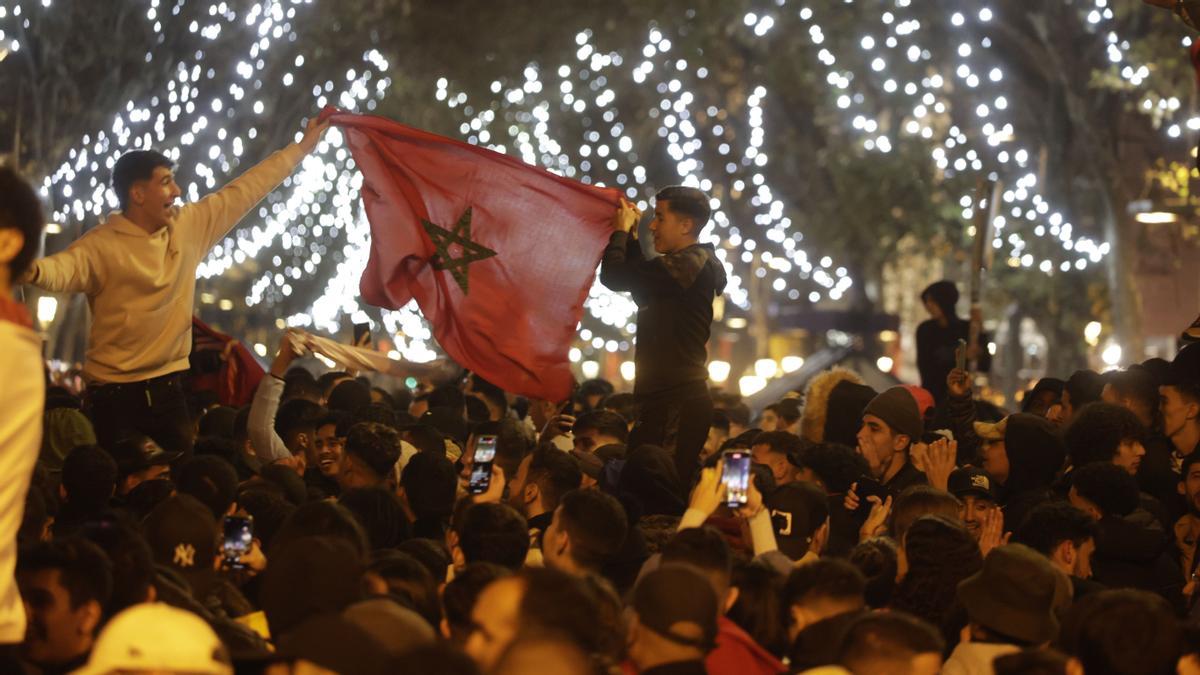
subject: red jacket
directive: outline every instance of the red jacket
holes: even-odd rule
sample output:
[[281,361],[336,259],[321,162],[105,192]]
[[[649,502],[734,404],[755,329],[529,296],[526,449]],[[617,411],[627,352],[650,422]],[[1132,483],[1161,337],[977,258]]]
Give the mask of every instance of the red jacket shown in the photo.
[[716,648],[707,655],[706,666],[710,675],[776,675],[786,670],[784,664],[758,644],[741,627],[722,615],[719,621],[719,629]]

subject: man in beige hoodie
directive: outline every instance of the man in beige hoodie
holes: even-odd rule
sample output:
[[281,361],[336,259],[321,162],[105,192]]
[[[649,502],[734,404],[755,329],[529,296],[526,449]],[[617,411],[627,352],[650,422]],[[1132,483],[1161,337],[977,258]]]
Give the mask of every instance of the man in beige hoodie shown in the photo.
[[59,253],[36,261],[23,281],[53,292],[81,292],[86,294],[93,318],[83,372],[88,385],[87,406],[101,445],[107,447],[136,431],[151,437],[166,451],[190,454],[193,437],[181,376],[189,367],[196,269],[211,248],[265,196],[282,182],[316,145],[328,124],[310,120],[302,139],[271,155],[223,188],[194,203],[177,206],[181,192],[175,180],[171,160],[151,150],[130,151],[120,158],[113,169],[112,184],[122,207]]

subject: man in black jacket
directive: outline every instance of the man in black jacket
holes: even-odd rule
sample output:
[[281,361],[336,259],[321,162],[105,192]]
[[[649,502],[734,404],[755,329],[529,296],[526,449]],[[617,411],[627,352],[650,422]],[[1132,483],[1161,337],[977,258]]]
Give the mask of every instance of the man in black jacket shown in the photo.
[[712,245],[698,243],[699,234],[706,225],[711,213],[708,194],[694,188],[675,186],[662,189],[655,197],[655,214],[650,226],[657,258],[645,259],[635,232],[641,214],[632,204],[623,201],[614,219],[614,230],[600,268],[600,281],[611,290],[630,292],[638,306],[634,391],[639,415],[628,446],[634,449],[645,443],[661,446],[673,454],[680,477],[687,483],[694,472],[710,426],[713,408],[707,385],[707,344],[711,330],[714,298],[722,293],[728,279]]

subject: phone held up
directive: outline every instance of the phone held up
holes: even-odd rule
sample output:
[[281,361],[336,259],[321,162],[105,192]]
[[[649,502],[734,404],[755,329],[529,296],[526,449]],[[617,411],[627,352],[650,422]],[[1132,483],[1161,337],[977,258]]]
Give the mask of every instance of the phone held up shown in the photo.
[[889,491],[883,484],[873,478],[864,475],[858,479],[855,491],[859,500],[859,505],[856,511],[857,514],[864,515],[869,513],[874,504],[867,498],[871,496],[876,496],[882,503],[889,495]]
[[468,489],[471,494],[483,494],[489,489],[497,444],[497,435],[481,435],[477,439],[473,456],[472,467],[468,483]]
[[726,492],[726,504],[731,508],[738,508],[747,504],[749,492],[749,482],[751,478],[751,466],[752,458],[749,450],[739,449],[731,449],[723,452],[723,469],[721,480]]
[[253,545],[253,518],[249,516],[226,516],[223,520],[223,558],[224,566],[229,569],[240,570],[246,567],[241,561],[241,557],[250,552]]

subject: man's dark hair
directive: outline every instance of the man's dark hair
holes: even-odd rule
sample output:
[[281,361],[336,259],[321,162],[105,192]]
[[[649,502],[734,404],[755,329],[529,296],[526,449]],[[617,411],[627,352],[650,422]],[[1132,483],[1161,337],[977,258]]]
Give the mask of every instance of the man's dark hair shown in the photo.
[[622,443],[627,442],[629,433],[627,422],[622,416],[614,412],[606,410],[594,410],[582,414],[578,416],[573,427],[573,432],[577,434],[586,431],[594,430],[602,435],[616,438]]
[[385,404],[379,403],[372,403],[353,412],[350,416],[352,425],[366,422],[379,424],[394,429],[398,429],[400,425],[398,416],[395,410],[391,407]]
[[545,508],[550,511],[556,509],[565,494],[580,487],[582,480],[582,473],[577,463],[570,455],[555,448],[540,448],[532,454],[527,474],[527,484],[533,483],[538,486]]
[[335,435],[344,437],[352,425],[349,421],[350,418],[343,412],[334,410],[326,410],[324,415],[316,422],[314,429],[318,431],[322,428],[331,425],[335,427]]
[[1136,479],[1123,468],[1109,463],[1094,462],[1071,471],[1071,485],[1079,496],[1090,501],[1097,506],[1104,516],[1126,516],[1139,506],[1140,500]]
[[792,398],[785,398],[776,403],[776,414],[789,426],[799,421],[802,413],[802,407],[798,399]]
[[1079,370],[1072,374],[1064,386],[1064,392],[1069,395],[1072,407],[1077,410],[1087,404],[1101,400],[1103,389],[1105,383],[1103,378],[1100,374],[1090,370]]
[[323,397],[329,391],[336,381],[350,378],[349,372],[341,371],[328,371],[315,378],[321,390]]
[[397,551],[404,553],[420,561],[435,579],[441,580],[445,578],[446,572],[451,562],[451,557],[445,546],[444,538],[437,540],[415,537],[405,541],[396,547]]
[[369,553],[369,543],[363,529],[351,511],[341,505],[326,501],[315,501],[304,504],[297,508],[283,524],[275,536],[271,551],[267,552],[268,558],[284,548],[291,542],[306,537],[316,537],[338,539],[350,545],[360,558],[366,559]]
[[118,477],[118,468],[116,462],[106,451],[95,445],[85,445],[74,448],[68,452],[63,461],[62,472],[62,486],[66,493],[66,501],[75,509],[81,511],[96,511],[105,509],[114,493]]
[[710,196],[697,188],[682,186],[670,186],[662,189],[654,196],[656,204],[663,201],[669,202],[669,210],[678,214],[692,219],[695,226],[693,235],[698,236],[700,232],[707,224],[711,215]]
[[1050,501],[1034,507],[1027,515],[1013,535],[1013,542],[1024,544],[1049,557],[1062,542],[1069,541],[1078,547],[1089,539],[1096,539],[1099,535],[1099,527],[1088,514],[1066,502],[1060,501]]
[[339,410],[351,415],[355,414],[361,409],[371,405],[370,389],[355,380],[347,380],[339,383],[333,388],[326,401],[327,407],[334,410]]
[[1089,595],[1077,604],[1064,627],[1064,640],[1068,649],[1080,662],[1085,673],[1116,674],[1132,673],[1168,675],[1174,673],[1183,648],[1183,629],[1170,606],[1162,597],[1145,591],[1123,589],[1103,591]]
[[752,445],[767,445],[770,453],[784,455],[797,463],[801,461],[801,453],[804,446],[802,439],[794,434],[784,431],[772,431],[759,434],[754,440]]
[[824,485],[828,493],[838,494],[847,492],[851,484],[867,473],[869,468],[864,457],[851,448],[837,443],[823,443],[805,447],[802,458],[803,466],[811,470]]
[[15,280],[22,276],[31,263],[41,243],[41,234],[46,221],[43,215],[40,202],[35,191],[16,171],[9,167],[0,167],[0,225],[0,229],[17,229],[23,237],[23,244],[20,251],[8,263],[10,279]]
[[297,399],[305,400],[316,403],[321,400],[324,392],[315,379],[310,375],[307,377],[294,377],[286,380],[281,396],[281,401],[286,402]]
[[274,425],[276,433],[287,443],[292,434],[303,432],[315,433],[317,423],[326,413],[325,409],[313,402],[305,399],[292,399],[281,404],[277,412]]
[[572,558],[581,566],[590,569],[598,569],[610,560],[621,549],[628,531],[628,520],[624,509],[616,498],[602,491],[587,489],[575,489],[563,495],[558,511],[561,527],[570,535]]
[[457,484],[457,473],[452,462],[442,454],[430,452],[419,452],[410,459],[403,470],[401,477],[401,483],[409,506],[418,520],[429,518],[444,520],[453,513]]
[[526,567],[517,574],[524,583],[525,590],[520,607],[520,622],[522,628],[534,633],[552,632],[564,635],[603,664],[614,665],[623,653],[625,634],[621,619],[621,603],[608,585],[597,582],[595,577],[580,578],[552,568]]
[[[897,611],[882,611],[865,614],[851,624],[844,635],[838,653],[838,663],[855,673],[886,672],[908,672],[908,666],[912,658],[920,654],[933,653],[942,654],[944,647],[944,641],[936,628],[913,616]],[[903,664],[903,669],[888,666]]]
[[436,387],[428,396],[428,409],[445,407],[453,409],[455,413],[461,416],[465,413],[465,395],[458,387],[449,384]]
[[714,409],[710,424],[710,429],[716,429],[721,432],[724,436],[728,436],[730,432],[730,421],[729,417],[725,411],[720,409]]
[[272,547],[274,539],[284,523],[296,510],[296,506],[288,501],[281,490],[275,490],[262,485],[242,491],[238,497],[239,506],[254,518],[254,534],[262,543],[263,550],[268,550]]
[[512,508],[504,504],[494,503],[477,503],[467,508],[459,531],[459,543],[467,562],[491,562],[515,571],[523,567],[529,547],[528,527],[524,518]]
[[365,532],[372,550],[391,549],[409,536],[409,524],[400,503],[391,491],[382,487],[365,487],[348,490],[340,495],[338,503],[353,513]]
[[636,402],[633,394],[624,392],[610,394],[605,398],[600,407],[601,409],[617,413],[628,423],[634,421],[636,416]]
[[468,564],[454,575],[454,579],[447,583],[441,595],[445,618],[450,628],[450,641],[462,644],[473,629],[471,618],[471,612],[477,599],[487,585],[494,581],[511,573],[509,569],[493,563],[485,562],[474,562]]
[[889,537],[874,537],[860,543],[851,550],[848,559],[863,575],[866,580],[864,595],[867,605],[872,608],[882,608],[889,605],[895,588],[898,568],[898,547],[896,542]]
[[161,153],[151,150],[134,150],[125,153],[117,160],[112,171],[111,181],[113,190],[123,211],[129,207],[129,192],[134,183],[151,179],[156,168],[163,167],[173,170],[175,165],[171,160]]
[[[442,615],[438,594],[439,581],[444,577],[435,577],[421,561],[411,555],[390,548],[376,550],[367,570],[384,581],[390,594],[405,606],[417,612],[432,626],[437,626],[441,623]],[[444,576],[445,567],[441,571]]]
[[720,532],[710,526],[695,528],[689,528],[679,531],[663,545],[661,560],[663,564],[677,562],[691,565],[707,573],[719,575],[728,582],[732,569],[732,554],[728,544]]
[[210,509],[215,518],[221,518],[228,514],[230,507],[235,503],[238,483],[237,473],[233,466],[219,457],[211,455],[193,457],[178,468],[174,478],[179,493],[191,495]]
[[1120,444],[1131,441],[1141,442],[1147,433],[1135,414],[1123,406],[1102,402],[1094,402],[1085,406],[1074,415],[1065,433],[1065,439],[1072,466],[1079,467],[1094,462],[1110,462],[1116,456]]
[[793,569],[787,578],[783,588],[784,608],[821,598],[827,598],[844,601],[863,600],[866,589],[866,578],[855,566],[846,561],[834,558],[824,558]]
[[107,607],[107,616],[112,616],[129,607],[146,601],[151,588],[154,584],[156,575],[153,555],[144,537],[132,527],[115,520],[103,520],[86,524],[79,533],[82,537],[95,544],[104,552],[112,566],[112,578],[111,597]]
[[92,542],[77,536],[73,536],[39,543],[19,553],[16,568],[17,574],[54,570],[59,570],[59,582],[67,591],[72,609],[76,609],[90,601],[95,601],[107,612],[112,594],[112,564],[101,548]]
[[362,422],[351,427],[346,438],[344,453],[357,459],[381,479],[386,478],[400,457],[400,440],[398,432],[384,425],[370,422]]
[[737,424],[744,428],[749,426],[751,421],[751,411],[748,405],[739,398],[738,400],[730,400],[723,408],[732,424]]
[[471,374],[472,386],[474,394],[492,405],[499,407],[501,411],[507,412],[508,408],[507,398],[504,390],[488,381],[476,373]]
[[1142,407],[1153,415],[1157,412],[1159,401],[1158,383],[1153,375],[1146,369],[1137,364],[1123,371],[1114,371],[1107,374],[1107,381],[1117,395],[1122,398],[1127,398],[1139,403]]

